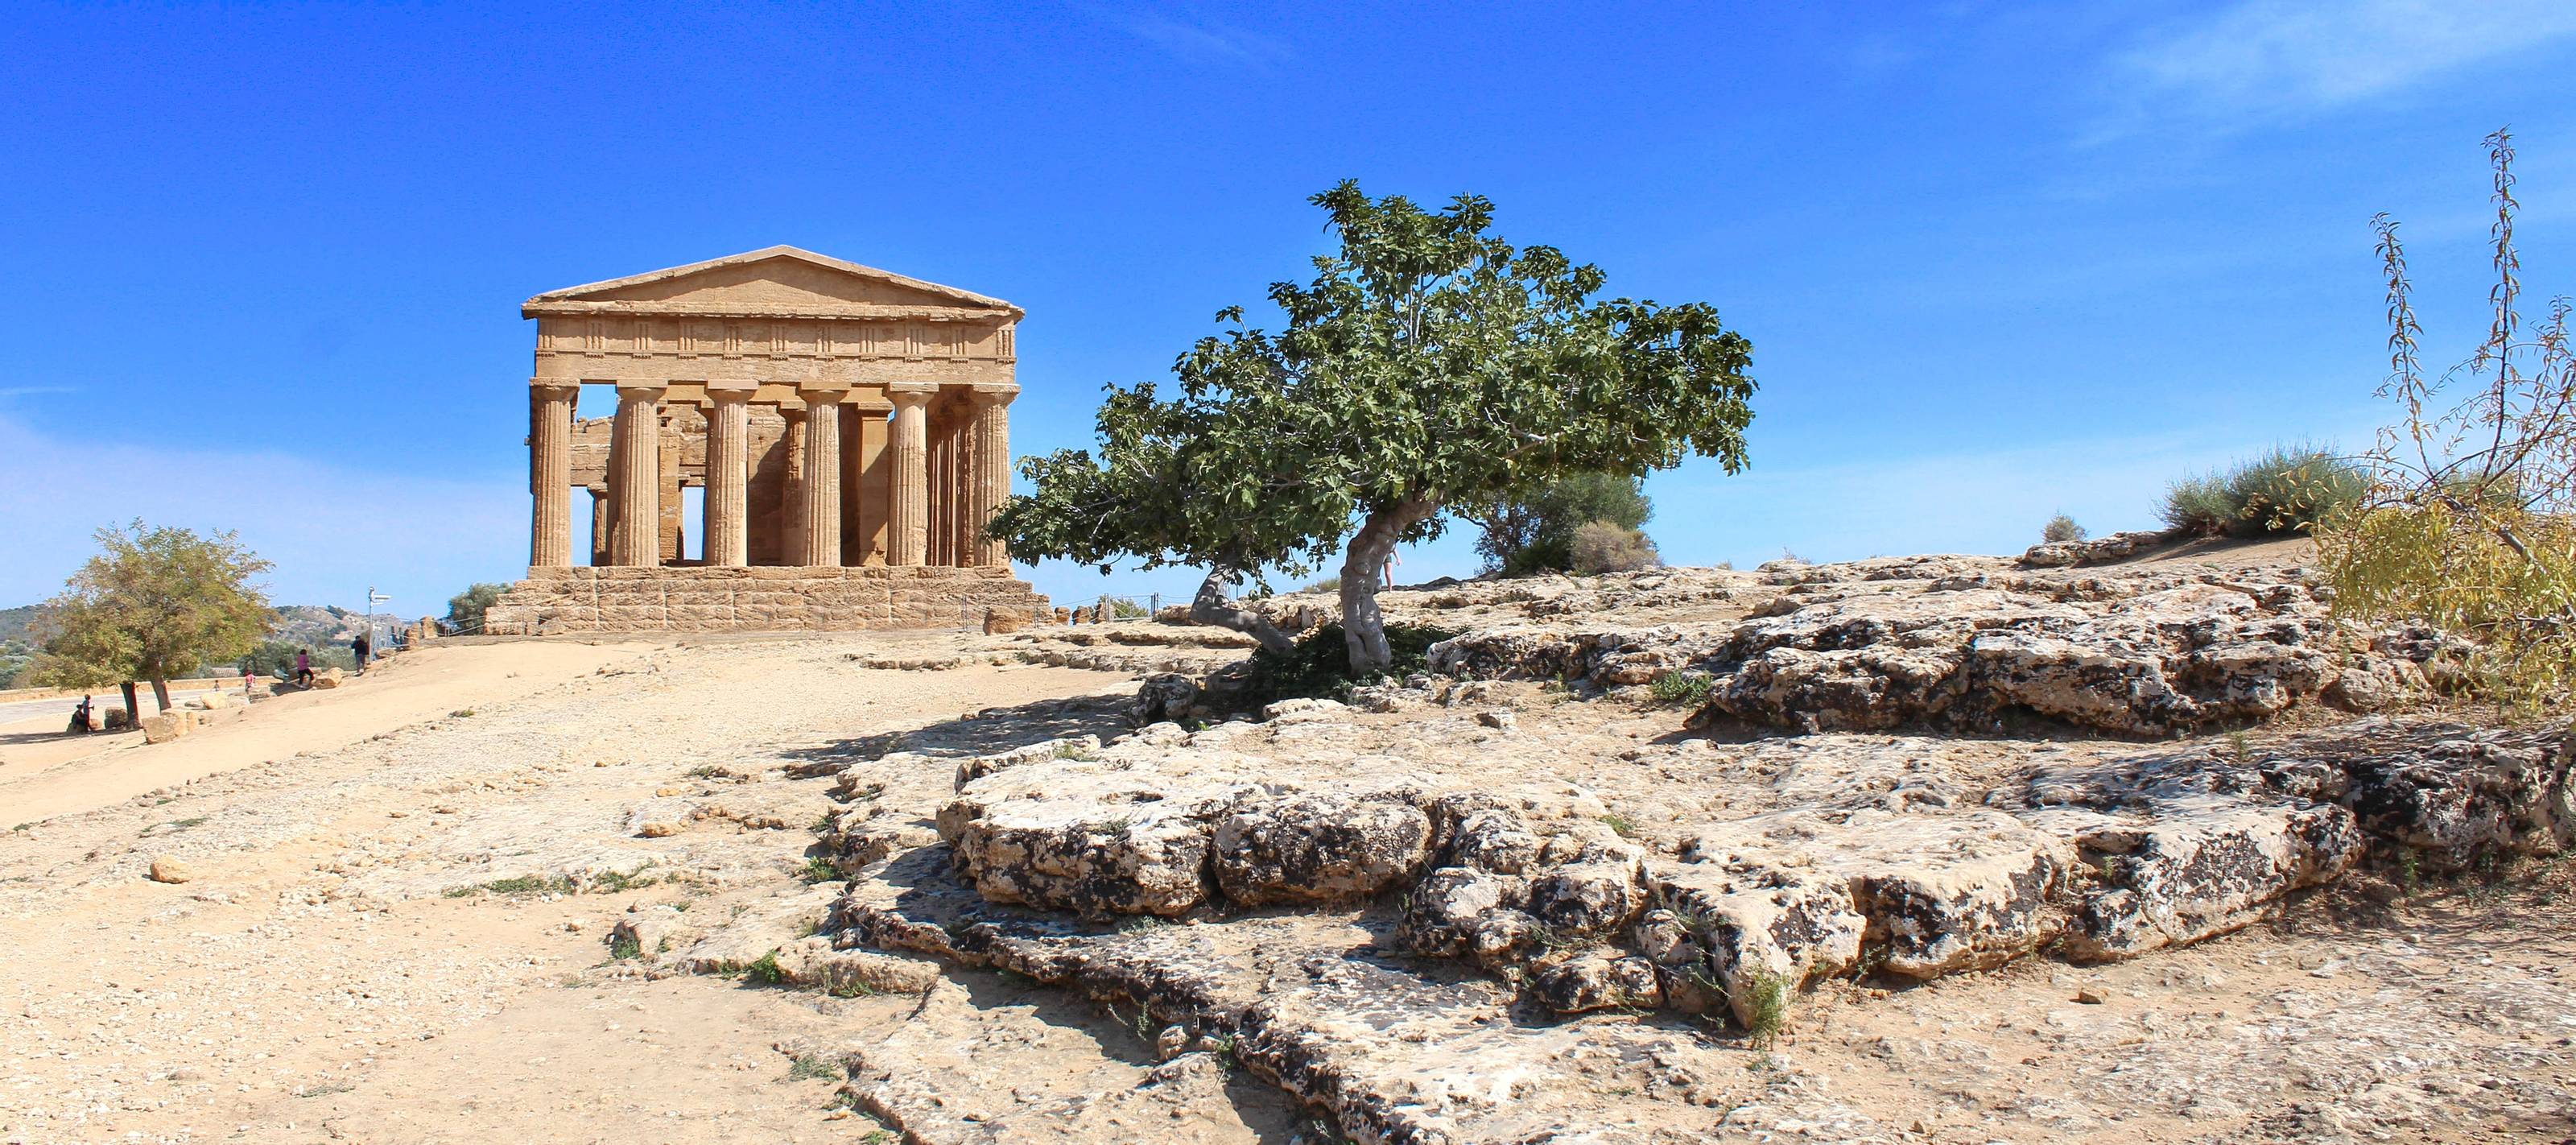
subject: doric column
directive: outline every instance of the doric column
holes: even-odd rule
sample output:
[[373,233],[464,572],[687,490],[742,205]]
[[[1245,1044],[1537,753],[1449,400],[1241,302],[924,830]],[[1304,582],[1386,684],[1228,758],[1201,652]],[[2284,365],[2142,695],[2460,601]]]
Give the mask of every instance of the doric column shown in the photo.
[[590,564],[594,567],[607,567],[610,563],[610,551],[613,534],[613,505],[606,484],[592,484],[586,487],[591,496],[592,516],[590,538]]
[[748,390],[711,388],[706,458],[704,549],[706,565],[721,567],[742,567],[748,563]]
[[569,496],[572,467],[571,436],[577,385],[535,385],[531,390],[530,476],[533,501],[531,567],[565,567],[571,565]]
[[891,510],[889,516],[889,565],[916,566],[925,563],[928,538],[928,497],[926,405],[932,395],[927,387],[916,390],[895,390],[889,395],[895,407],[891,424],[893,466]]
[[805,393],[805,494],[801,501],[803,548],[798,564],[811,567],[838,567],[842,564],[840,485],[842,466],[840,444],[840,391],[813,391]]
[[975,410],[972,424],[974,469],[970,501],[970,520],[974,531],[968,563],[983,567],[1000,567],[1009,563],[1005,544],[985,536],[984,529],[1010,494],[1010,464],[1008,407],[1016,392],[978,391],[975,396]]
[[615,523],[611,546],[612,564],[628,567],[658,567],[660,560],[660,468],[659,399],[665,387],[657,383],[620,383],[617,388],[620,402],[615,416],[610,479]]
[[781,535],[778,551],[781,565],[801,564],[804,547],[804,512],[802,508],[806,492],[805,463],[806,427],[801,402],[792,408],[782,404],[780,410],[784,424],[780,447],[784,452],[778,521]]

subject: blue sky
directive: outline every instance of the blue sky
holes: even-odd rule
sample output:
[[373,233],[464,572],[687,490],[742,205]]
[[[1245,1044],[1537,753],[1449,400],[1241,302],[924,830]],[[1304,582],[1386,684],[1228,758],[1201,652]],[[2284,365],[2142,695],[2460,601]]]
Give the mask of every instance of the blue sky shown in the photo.
[[[1674,563],[2019,549],[2061,508],[2098,532],[2147,525],[2164,481],[2289,438],[2360,440],[2383,414],[2368,394],[2384,368],[2368,216],[2387,209],[2406,221],[2437,359],[2464,355],[2482,321],[2485,131],[2511,123],[2521,143],[2526,276],[2536,295],[2576,290],[2576,4],[2320,0],[2316,3],[1579,6],[601,6],[19,6],[0,74],[0,528],[0,605],[54,592],[101,524],[129,518],[234,530],[273,559],[279,600],[347,604],[374,582],[416,615],[472,580],[511,580],[525,563],[524,392],[534,334],[515,307],[535,292],[786,242],[1023,305],[1014,443],[1022,453],[1085,444],[1100,385],[1159,376],[1222,305],[1252,303],[1326,241],[1306,196],[1342,178],[1431,201],[1468,189],[1497,201],[1500,233],[1602,265],[1614,294],[1712,303],[1756,344],[1752,470],[1729,478],[1704,461],[1652,477],[1653,533]],[[1185,592],[1194,577],[1041,567],[1033,577],[1050,594]],[[1473,571],[1468,535],[1405,554],[1405,579]]]

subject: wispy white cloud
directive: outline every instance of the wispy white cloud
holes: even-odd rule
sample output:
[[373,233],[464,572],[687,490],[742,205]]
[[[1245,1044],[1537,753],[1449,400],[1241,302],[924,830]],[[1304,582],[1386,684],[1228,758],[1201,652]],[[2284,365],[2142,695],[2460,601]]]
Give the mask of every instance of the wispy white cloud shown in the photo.
[[1207,21],[1187,22],[1149,13],[1130,13],[1118,17],[1118,22],[1130,33],[1172,56],[1191,63],[1245,65],[1267,67],[1289,59],[1286,47],[1265,36]]
[[75,387],[59,385],[0,386],[0,401],[24,397],[77,392]]
[[173,449],[76,441],[50,435],[12,416],[0,416],[0,457],[10,457],[12,478],[0,481],[0,536],[10,540],[0,566],[0,606],[29,603],[53,594],[94,548],[94,529],[139,518],[149,523],[238,532],[243,543],[276,564],[269,578],[272,598],[282,603],[355,604],[368,583],[380,586],[396,598],[386,607],[407,616],[442,613],[446,598],[473,581],[510,580],[524,573],[528,505],[523,481],[432,478],[350,470],[295,455],[215,449]]
[[2243,0],[2207,18],[2167,25],[2114,60],[2114,76],[2128,123],[2174,115],[2245,122],[2286,118],[2384,97],[2484,62],[2526,53],[2576,34],[2576,4],[2566,0]]

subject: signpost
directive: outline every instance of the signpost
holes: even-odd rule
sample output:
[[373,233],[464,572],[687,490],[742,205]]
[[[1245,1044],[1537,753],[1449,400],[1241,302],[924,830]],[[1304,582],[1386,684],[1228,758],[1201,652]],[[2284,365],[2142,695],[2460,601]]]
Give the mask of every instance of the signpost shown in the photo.
[[[366,643],[370,652],[369,659],[373,658],[372,654],[376,641],[373,619],[376,605],[391,600],[390,596],[378,593],[374,585],[369,585],[366,591],[366,614],[364,618]],[[362,671],[366,666],[366,661],[360,660],[357,666]]]

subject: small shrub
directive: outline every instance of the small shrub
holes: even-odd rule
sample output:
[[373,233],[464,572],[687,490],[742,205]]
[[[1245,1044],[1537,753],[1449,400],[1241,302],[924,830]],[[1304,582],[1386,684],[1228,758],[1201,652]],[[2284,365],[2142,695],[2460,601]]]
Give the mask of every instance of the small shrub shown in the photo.
[[1649,687],[1654,700],[1661,704],[1696,708],[1706,703],[1713,689],[1713,678],[1706,673],[1682,671],[1668,673],[1653,680]]
[[448,897],[466,897],[479,893],[490,893],[516,897],[531,897],[544,894],[567,895],[575,893],[578,889],[569,877],[525,875],[491,881],[475,886],[452,888],[444,893]]
[[842,878],[842,873],[834,862],[827,857],[809,857],[799,873],[801,879],[808,883],[818,883]]
[[2249,537],[2311,531],[2328,517],[2356,505],[2367,490],[2367,477],[2358,466],[2324,449],[2306,445],[2280,446],[2236,469],[2228,478],[2228,492],[2238,507],[2234,535]]
[[777,962],[776,951],[772,950],[744,968],[741,975],[745,980],[757,985],[774,986],[783,984],[787,977]]
[[2160,515],[2170,528],[2202,535],[2253,538],[2305,532],[2358,504],[2367,490],[2367,476],[2359,466],[2322,448],[2304,444],[2278,446],[2224,472],[2183,479],[2169,486]]
[[1304,592],[1316,592],[1337,593],[1341,585],[1341,578],[1337,575],[1322,578],[1308,584],[1297,591]]
[[2238,507],[2229,496],[2225,479],[2213,474],[2181,479],[2168,486],[2160,516],[2170,529],[2206,536],[2224,535],[2233,521]]
[[[2320,532],[2321,565],[2334,592],[2334,610],[2342,618],[2361,624],[2424,623],[2473,638],[2473,648],[2465,668],[2471,691],[2501,701],[2517,718],[2564,712],[2576,678],[2576,591],[2576,514],[2453,506],[2424,496],[2418,504],[2393,504],[2347,513]],[[2528,552],[2518,552],[2502,540],[2499,529],[2510,529]]]
[[612,935],[609,946],[609,954],[612,961],[623,961],[640,957],[642,952],[639,940],[631,935]]
[[631,871],[608,870],[593,876],[592,890],[602,893],[621,893],[628,890],[654,885],[662,880],[643,873],[654,864],[648,861]]
[[1748,1041],[1757,1048],[1767,1049],[1775,1044],[1786,1028],[1794,991],[1789,977],[1760,966],[1747,966],[1745,972],[1745,985],[1751,996],[1747,1026]]
[[1634,838],[1639,832],[1639,827],[1632,819],[1611,811],[1600,816],[1598,820],[1623,838]]
[[810,1080],[828,1080],[842,1077],[846,1073],[839,1065],[823,1057],[807,1054],[797,1054],[790,1057],[790,1067],[785,1080],[791,1082]]
[[1147,617],[1147,609],[1142,605],[1123,598],[1112,598],[1110,602],[1110,614],[1113,619],[1142,619]]
[[2089,536],[2088,532],[2070,516],[2061,512],[2052,517],[2043,528],[2043,540],[2049,543],[2067,543],[2084,541]]
[[1576,528],[1569,544],[1571,570],[1578,575],[1596,575],[1604,573],[1630,571],[1657,566],[1661,562],[1653,543],[1641,530],[1621,526],[1611,521],[1592,521]]

